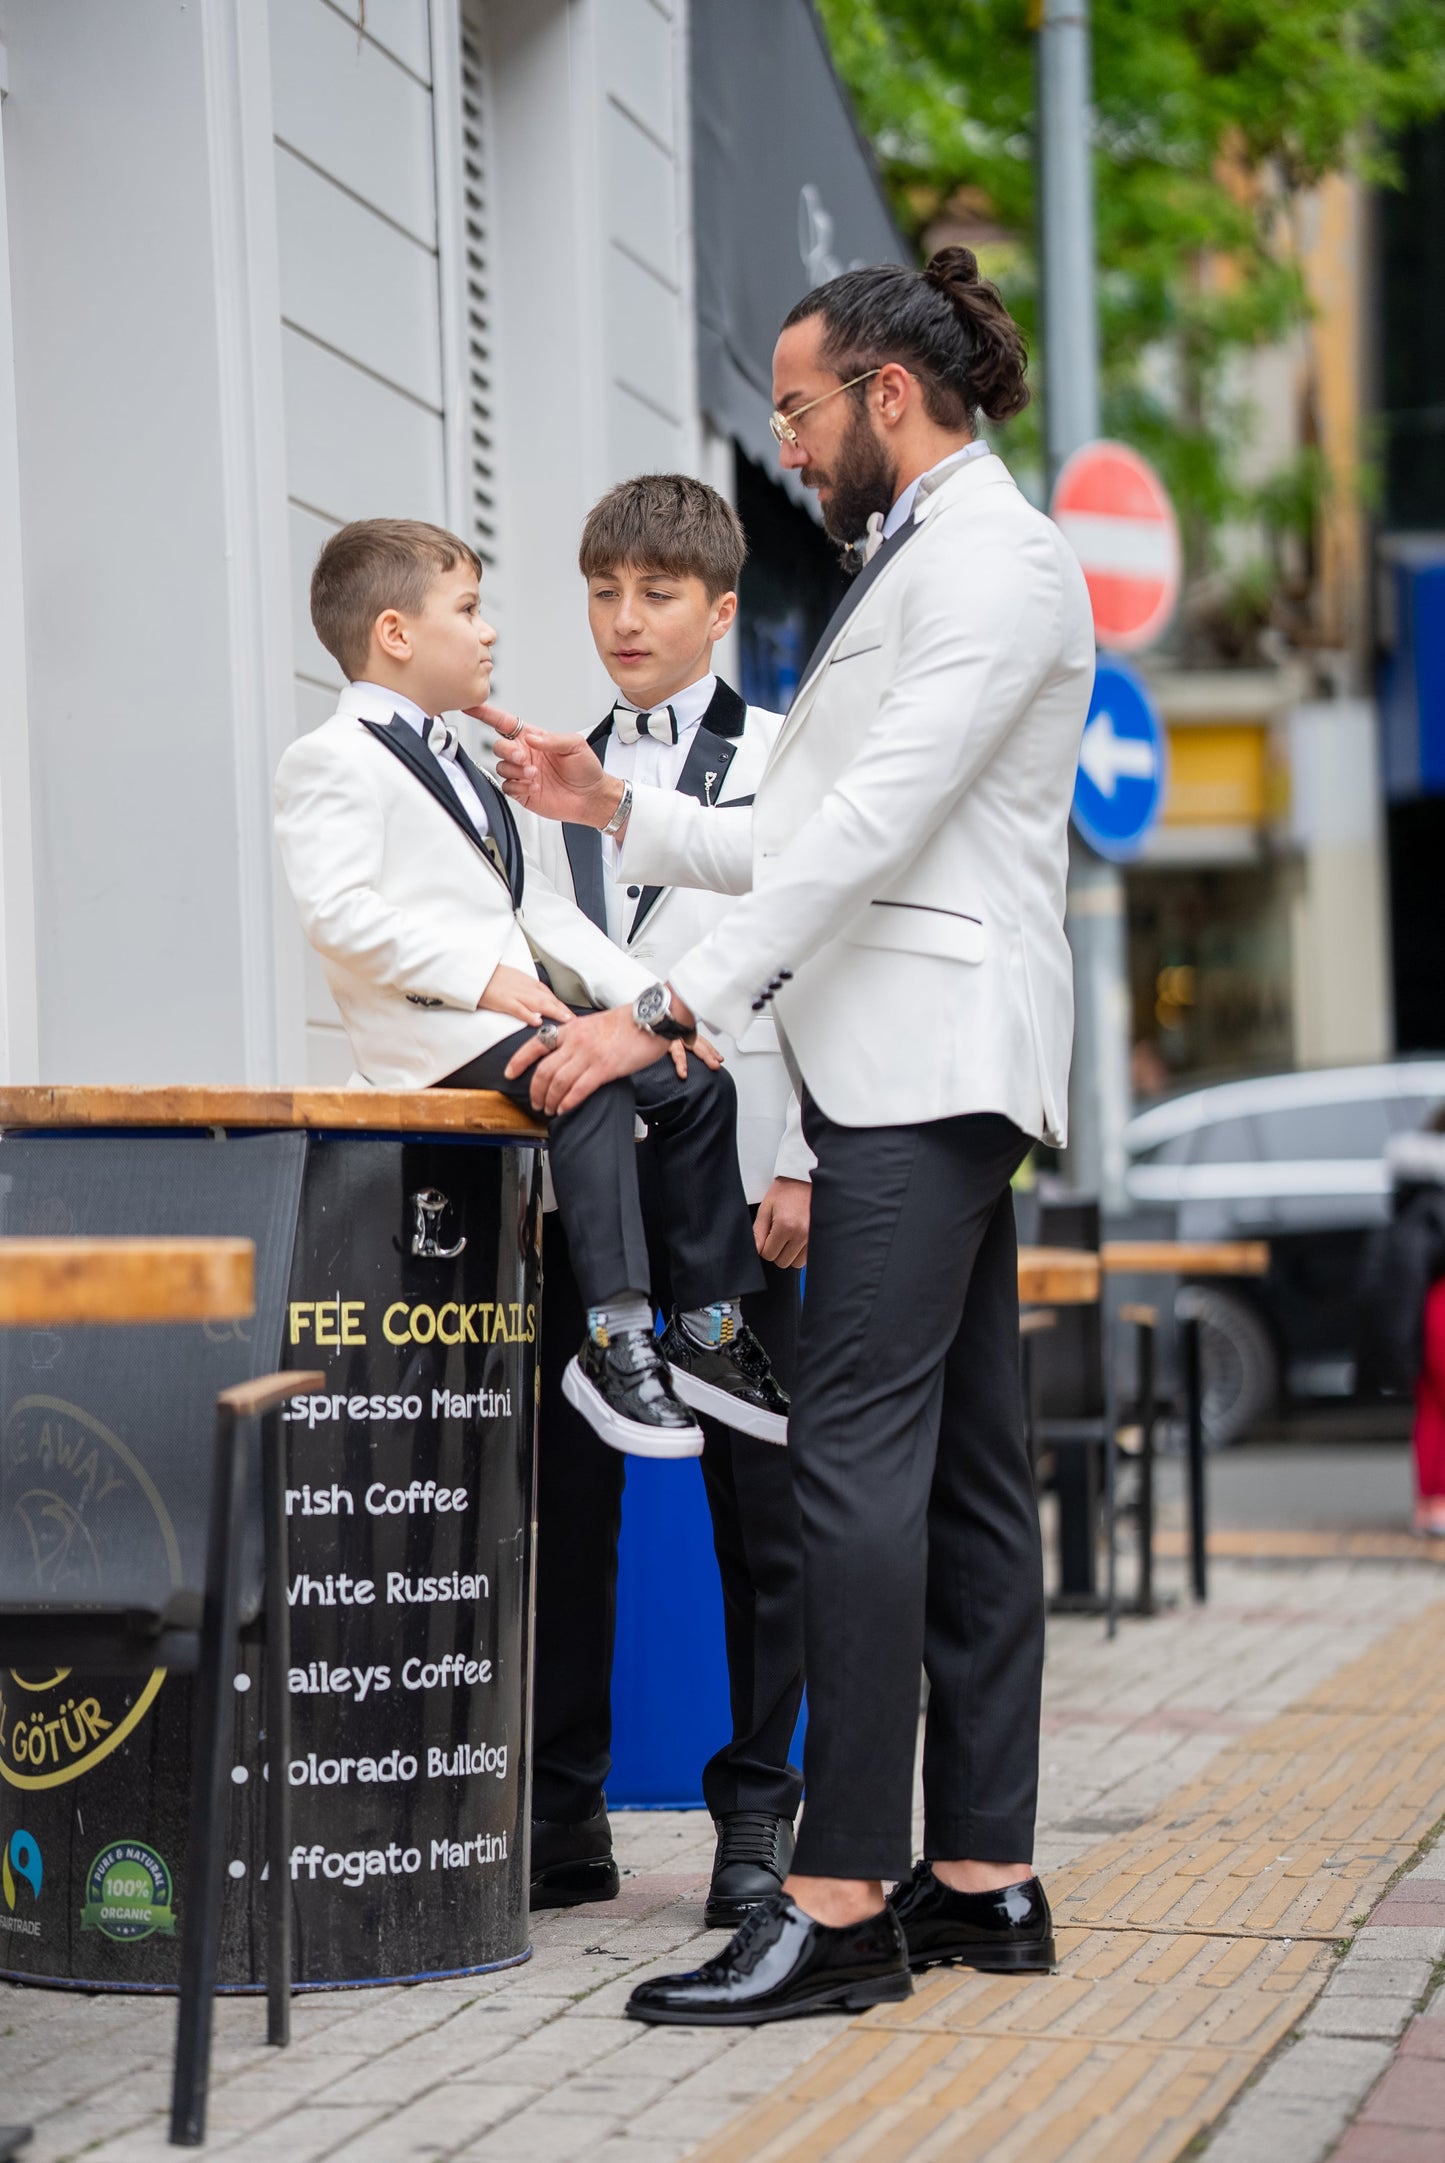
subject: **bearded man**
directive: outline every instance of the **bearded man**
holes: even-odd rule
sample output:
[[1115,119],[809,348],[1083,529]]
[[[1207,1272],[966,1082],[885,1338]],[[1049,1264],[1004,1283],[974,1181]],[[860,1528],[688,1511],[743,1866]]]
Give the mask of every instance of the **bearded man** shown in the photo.
[[[771,1005],[815,1154],[810,1255],[789,1436],[805,1559],[806,1801],[791,1874],[718,1956],[693,1973],[644,1981],[628,2009],[643,2021],[743,2024],[906,1997],[912,1971],[946,1959],[1009,1973],[1048,1967],[1055,1958],[1048,1902],[1032,1868],[1043,1636],[1040,1534],[1021,1421],[1012,1178],[1035,1138],[1064,1142],[1073,976],[1063,927],[1069,806],[1095,667],[1090,609],[1080,568],[1056,526],[1028,505],[976,427],[1026,403],[1023,340],[967,248],[948,248],[919,273],[894,266],[850,271],[806,296],[785,324],[774,353],[775,436],[838,539],[866,536],[863,568],[813,654],[749,808],[706,810],[674,792],[632,788],[605,774],[583,740],[521,729],[501,753],[507,790],[541,814],[590,823],[621,839],[620,875],[645,883],[702,885],[740,898],[635,1008],[570,1020],[555,1050],[523,1048],[538,1107],[564,1111],[609,1077],[636,1070],[696,1025],[738,1033]],[[923,1856],[914,1867],[910,1832],[920,1664],[927,1671]]]

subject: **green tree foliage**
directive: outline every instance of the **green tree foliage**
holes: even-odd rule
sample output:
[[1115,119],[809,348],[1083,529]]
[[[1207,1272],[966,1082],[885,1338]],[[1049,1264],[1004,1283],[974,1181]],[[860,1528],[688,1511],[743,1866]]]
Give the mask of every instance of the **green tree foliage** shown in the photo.
[[[1158,460],[1193,531],[1250,516],[1272,531],[1273,503],[1246,494],[1232,475],[1230,454],[1249,418],[1229,406],[1227,358],[1238,349],[1276,341],[1305,318],[1308,305],[1290,234],[1298,197],[1328,174],[1349,168],[1387,184],[1394,176],[1389,140],[1445,108],[1445,0],[1093,0],[1096,201],[1106,430],[1125,436]],[[1033,40],[1029,0],[816,0],[840,70],[873,141],[899,217],[916,237],[953,204],[993,221],[1013,240],[984,253],[1036,347],[1037,315],[1033,244]],[[1295,481],[1318,475],[1318,461],[1303,462]],[[1032,431],[1014,446],[1027,457],[1037,439]]]

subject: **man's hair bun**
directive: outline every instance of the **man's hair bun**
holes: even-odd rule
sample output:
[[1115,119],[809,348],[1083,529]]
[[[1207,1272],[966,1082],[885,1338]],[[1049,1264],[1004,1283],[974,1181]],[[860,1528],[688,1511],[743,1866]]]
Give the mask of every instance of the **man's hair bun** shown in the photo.
[[1029,403],[1026,344],[994,284],[981,276],[976,254],[964,245],[950,245],[936,251],[922,272],[892,263],[846,272],[811,292],[790,311],[785,327],[819,315],[825,324],[823,359],[846,380],[895,360],[918,376],[930,418],[950,428],[973,425],[977,414],[997,423],[1013,417]]

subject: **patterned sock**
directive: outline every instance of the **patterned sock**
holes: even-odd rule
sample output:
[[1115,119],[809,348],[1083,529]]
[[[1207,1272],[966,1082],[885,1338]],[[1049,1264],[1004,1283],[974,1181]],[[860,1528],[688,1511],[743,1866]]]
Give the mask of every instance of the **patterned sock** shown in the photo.
[[588,1310],[587,1325],[589,1338],[600,1348],[606,1348],[612,1336],[630,1329],[642,1329],[652,1333],[653,1317],[650,1301],[645,1294],[627,1289],[603,1305]]
[[730,1345],[744,1325],[740,1302],[736,1298],[714,1302],[705,1308],[683,1311],[680,1318],[687,1334],[699,1347],[720,1348]]

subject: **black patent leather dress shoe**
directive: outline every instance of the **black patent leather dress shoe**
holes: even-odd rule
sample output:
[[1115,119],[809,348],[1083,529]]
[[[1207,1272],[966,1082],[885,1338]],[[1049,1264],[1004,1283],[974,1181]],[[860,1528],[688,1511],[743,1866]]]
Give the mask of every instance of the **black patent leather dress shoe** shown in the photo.
[[659,1348],[669,1367],[675,1390],[685,1403],[742,1433],[777,1444],[786,1444],[790,1399],[775,1378],[766,1351],[755,1333],[744,1324],[727,1343],[714,1346],[696,1343],[674,1309]]
[[650,1329],[638,1328],[614,1331],[604,1346],[589,1336],[563,1373],[563,1394],[606,1444],[624,1453],[655,1458],[684,1458],[700,1455],[705,1444],[702,1431],[675,1390],[668,1368]]
[[794,1844],[793,1827],[788,1819],[768,1812],[745,1810],[721,1815],[717,1821],[717,1845],[705,1915],[706,1927],[735,1929],[760,1902],[778,1894],[791,1866]]
[[921,1971],[934,1966],[959,1964],[997,1973],[1047,1972],[1056,1965],[1052,1918],[1043,1886],[1037,1877],[994,1891],[964,1894],[948,1888],[922,1860],[888,1897],[888,1904],[903,1929],[911,1970]]
[[533,1819],[531,1829],[531,1870],[529,1904],[533,1910],[615,1899],[620,1889],[620,1876],[613,1854],[609,1821],[605,1801],[589,1819],[575,1823]]
[[788,1895],[781,1893],[754,1908],[725,1950],[693,1972],[650,1979],[636,1986],[626,2009],[629,2017],[654,2024],[711,2025],[754,2025],[815,2013],[861,2010],[908,1997],[912,1989],[901,1928],[889,1908],[857,1924],[832,1929],[809,1918]]

